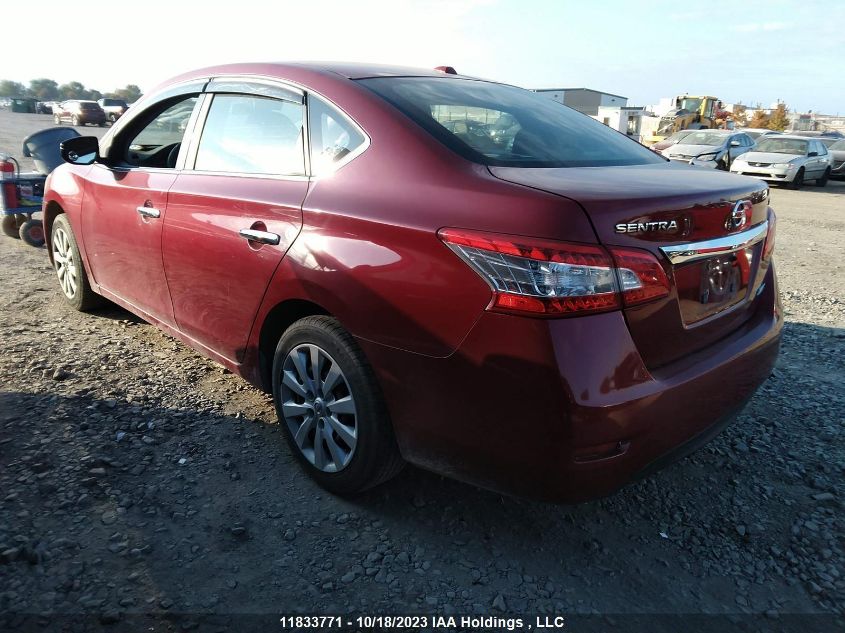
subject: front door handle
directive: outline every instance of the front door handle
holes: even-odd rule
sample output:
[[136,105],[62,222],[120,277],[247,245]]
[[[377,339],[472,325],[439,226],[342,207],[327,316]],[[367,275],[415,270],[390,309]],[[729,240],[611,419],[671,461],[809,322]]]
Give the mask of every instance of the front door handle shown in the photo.
[[249,229],[240,229],[239,235],[252,242],[258,242],[263,244],[276,245],[280,244],[280,235],[264,231]]
[[137,206],[136,211],[142,216],[150,218],[160,218],[161,214],[160,210],[153,207],[142,206]]

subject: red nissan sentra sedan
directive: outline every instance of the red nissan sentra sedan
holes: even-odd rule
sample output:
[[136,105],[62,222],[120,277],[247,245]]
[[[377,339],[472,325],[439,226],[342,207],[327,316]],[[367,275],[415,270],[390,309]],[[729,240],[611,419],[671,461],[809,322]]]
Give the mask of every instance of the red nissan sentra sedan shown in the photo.
[[782,317],[772,256],[775,218],[764,183],[748,178],[673,164],[590,118],[524,89],[443,72],[348,64],[264,64],[213,67],[177,77],[150,92],[124,115],[101,141],[86,136],[63,143],[65,161],[49,178],[44,209],[48,247],[65,299],[78,310],[92,309],[105,296],[271,393],[293,451],[313,478],[336,494],[357,492],[390,478],[405,461],[492,489],[567,502],[596,497],[687,453],[711,438],[733,418],[769,374],[778,354]]

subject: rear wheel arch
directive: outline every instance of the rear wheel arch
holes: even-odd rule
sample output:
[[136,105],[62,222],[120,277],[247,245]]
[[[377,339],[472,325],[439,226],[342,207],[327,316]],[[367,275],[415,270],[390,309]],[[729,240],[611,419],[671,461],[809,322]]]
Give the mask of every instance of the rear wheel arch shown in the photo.
[[308,316],[333,316],[330,312],[318,304],[308,300],[300,299],[288,299],[274,306],[268,313],[262,323],[258,341],[258,356],[259,368],[262,390],[272,394],[272,367],[277,344],[286,330],[297,321]]

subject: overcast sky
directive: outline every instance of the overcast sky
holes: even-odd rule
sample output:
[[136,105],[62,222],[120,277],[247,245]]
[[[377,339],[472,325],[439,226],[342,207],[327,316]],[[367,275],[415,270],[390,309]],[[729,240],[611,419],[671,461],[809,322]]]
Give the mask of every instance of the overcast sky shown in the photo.
[[683,92],[714,95],[728,102],[768,105],[780,98],[793,108],[845,115],[845,0],[752,0],[710,1],[588,0],[235,0],[66,3],[55,0],[5,0],[0,11],[3,27],[0,77],[25,82],[39,76],[63,82],[76,80],[104,92],[133,82],[144,89],[185,70],[225,62],[310,59],[377,62],[427,67],[448,64],[465,74],[490,78],[531,88],[588,87],[629,97],[629,105],[648,105]]

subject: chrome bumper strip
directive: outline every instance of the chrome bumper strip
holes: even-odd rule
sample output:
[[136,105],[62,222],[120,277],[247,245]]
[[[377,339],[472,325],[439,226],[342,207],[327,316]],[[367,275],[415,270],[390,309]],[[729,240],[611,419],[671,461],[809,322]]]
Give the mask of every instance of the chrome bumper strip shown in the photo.
[[723,255],[747,248],[764,239],[768,231],[768,220],[747,230],[736,234],[704,241],[660,247],[661,251],[666,255],[673,264],[682,264],[714,256]]

